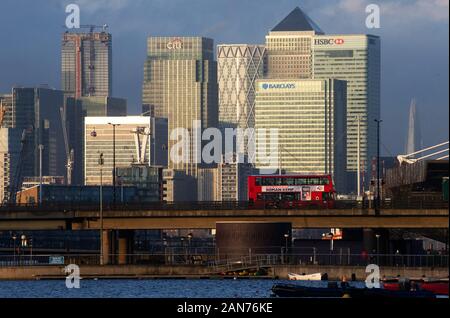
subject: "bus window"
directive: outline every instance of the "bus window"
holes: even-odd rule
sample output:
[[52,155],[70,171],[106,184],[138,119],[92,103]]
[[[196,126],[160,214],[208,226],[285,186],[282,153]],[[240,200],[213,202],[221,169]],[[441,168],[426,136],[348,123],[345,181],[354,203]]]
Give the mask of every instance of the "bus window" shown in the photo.
[[305,183],[306,179],[304,178],[296,178],[295,180],[295,184],[298,185],[303,185],[307,183]]
[[321,178],[321,180],[320,184],[323,185],[328,185],[329,183],[329,179],[327,178]]
[[282,196],[282,200],[290,201],[294,201],[295,199],[295,193],[284,193]]
[[261,178],[256,178],[255,185],[257,186],[261,186]]
[[263,181],[263,185],[267,185],[271,186],[274,185],[274,179],[272,178],[264,178]]
[[275,184],[276,185],[283,185],[283,179],[285,178],[274,178]]
[[285,178],[285,185],[290,185],[288,186],[294,185],[294,178]]

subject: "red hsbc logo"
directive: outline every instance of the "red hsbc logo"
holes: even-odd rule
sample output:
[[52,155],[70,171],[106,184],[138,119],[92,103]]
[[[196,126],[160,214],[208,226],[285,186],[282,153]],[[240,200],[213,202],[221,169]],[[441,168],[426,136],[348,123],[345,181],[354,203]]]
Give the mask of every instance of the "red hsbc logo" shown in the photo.
[[315,45],[331,45],[335,44],[336,45],[340,45],[344,44],[344,39],[340,38],[336,38],[338,39],[315,39]]

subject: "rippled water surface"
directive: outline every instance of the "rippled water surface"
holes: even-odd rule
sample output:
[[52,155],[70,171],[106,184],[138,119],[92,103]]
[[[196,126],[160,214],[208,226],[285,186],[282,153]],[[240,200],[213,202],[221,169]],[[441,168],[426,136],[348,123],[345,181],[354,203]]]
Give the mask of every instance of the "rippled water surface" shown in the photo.
[[[18,298],[22,297],[29,298],[49,297],[68,298],[106,298],[110,297],[121,298],[233,298],[258,298],[271,297],[271,287],[276,283],[290,283],[321,287],[325,287],[328,283],[323,281],[305,282],[263,279],[258,280],[254,279],[211,279],[207,280],[173,279],[131,280],[89,280],[80,280],[80,288],[67,289],[65,280],[10,281],[0,281],[0,298]],[[362,282],[353,282],[354,287],[364,287]]]

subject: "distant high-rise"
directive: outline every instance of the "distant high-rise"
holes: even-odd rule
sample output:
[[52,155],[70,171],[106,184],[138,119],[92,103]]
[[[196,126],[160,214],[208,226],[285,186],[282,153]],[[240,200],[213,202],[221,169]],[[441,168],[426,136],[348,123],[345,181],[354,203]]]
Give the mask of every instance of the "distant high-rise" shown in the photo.
[[[14,87],[11,94],[0,96],[1,119],[0,154],[0,161],[2,173],[0,171],[0,181],[2,185],[4,197],[12,182],[21,183],[16,177],[35,177],[40,175],[41,167],[43,176],[64,176],[66,159],[59,106],[63,105],[63,92],[49,88],[19,87]],[[24,139],[24,151],[20,157],[21,141],[22,135]],[[40,151],[40,145],[42,145],[42,163]],[[21,162],[19,175],[18,166],[18,162]]]
[[313,37],[318,34],[323,34],[322,30],[297,6],[294,10],[272,29],[266,37],[267,59],[267,77],[271,78],[286,79],[290,78],[295,79],[307,79],[312,77],[312,66],[313,60],[312,53]]
[[127,103],[126,99],[110,97],[96,96],[94,97],[82,97],[78,98],[70,97],[66,97],[65,108],[65,123],[67,131],[69,150],[73,152],[72,176],[71,181],[73,185],[79,185],[84,183],[84,166],[83,162],[84,154],[84,121],[87,116],[127,116]]
[[[217,95],[217,65],[214,59],[214,48],[212,39],[200,37],[149,37],[147,41],[148,46],[147,57],[144,68],[143,103],[145,110],[154,109],[154,116],[168,118],[169,134],[178,128],[186,129],[190,135],[189,156],[183,162],[176,162],[169,158],[168,169],[182,170],[187,175],[196,177],[200,161],[195,159],[196,153],[194,146],[195,131],[194,120],[199,125],[198,129],[202,130],[209,127],[217,127],[218,106]],[[168,145],[169,153],[178,140],[169,140]],[[197,195],[192,193],[193,200],[197,200]]]
[[[167,122],[165,119],[155,118],[148,116],[104,116],[100,117],[86,117],[84,121],[84,179],[86,185],[93,185],[100,184],[100,168],[98,162],[101,153],[103,156],[104,161],[103,170],[103,180],[104,184],[113,184],[113,166],[114,162],[113,143],[115,138],[115,160],[116,168],[121,167],[129,167],[133,164],[144,165],[158,165],[162,166],[166,164],[164,154],[166,150],[162,143],[167,139]],[[115,182],[119,184],[120,178],[119,174]],[[116,126],[113,132],[113,124]]]
[[415,99],[413,98],[411,101],[409,112],[408,131],[407,141],[406,146],[405,153],[408,154],[412,153],[423,148],[421,133]]
[[352,35],[327,35],[299,8],[295,8],[289,15],[270,31],[266,38],[266,44],[268,56],[268,63],[267,70],[269,78],[277,79],[297,79],[301,78],[326,79],[337,79],[347,81],[347,163],[346,168],[349,173],[350,181],[349,186],[352,191],[356,189],[358,117],[360,121],[360,161],[362,170],[366,172],[366,177],[371,160],[376,154],[376,124],[373,120],[380,118],[380,70],[381,66],[380,49],[380,40],[378,36],[360,34]]
[[377,145],[376,140],[376,124],[374,119],[380,119],[380,37],[371,35],[319,35],[314,38],[313,49],[314,53],[313,76],[316,79],[334,78],[347,81],[347,168],[350,178],[350,185],[352,189],[356,189],[358,118],[360,121],[360,155],[361,171],[364,171],[367,178],[371,160],[376,154]]
[[62,34],[61,61],[61,86],[66,96],[78,97],[85,96],[112,96],[112,35],[106,32],[104,26],[102,32],[94,32],[95,26],[91,26],[89,32],[66,32]]
[[[257,79],[262,78],[265,73],[266,48],[262,45],[234,44],[217,45],[218,80],[219,96],[219,125],[222,129],[227,127],[232,128],[240,128],[244,130],[248,128],[254,128],[255,83]],[[245,139],[243,145],[238,145],[242,148],[236,150],[247,155],[247,150],[245,146],[249,143]],[[251,138],[254,136],[247,136]]]
[[[287,173],[332,174],[337,191],[346,191],[346,100],[346,82],[334,79],[320,80],[287,80],[265,79],[257,81],[256,92],[256,110],[255,127],[258,131],[256,138],[256,168],[263,169],[278,170],[279,168]],[[275,150],[260,133],[264,128],[266,132],[271,129],[278,129],[278,143]],[[269,156],[279,159],[268,162],[263,160]]]

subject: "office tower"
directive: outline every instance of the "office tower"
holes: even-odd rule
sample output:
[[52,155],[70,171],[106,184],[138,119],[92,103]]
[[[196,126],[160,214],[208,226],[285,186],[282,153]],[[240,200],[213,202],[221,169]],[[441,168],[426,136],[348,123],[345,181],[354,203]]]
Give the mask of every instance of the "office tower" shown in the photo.
[[106,25],[102,27],[102,32],[94,32],[97,26],[89,26],[89,32],[71,32],[67,31],[62,35],[61,50],[61,81],[62,89],[66,96],[78,97],[85,96],[108,96],[112,95],[112,35],[106,32]]
[[[102,153],[104,162],[102,167],[103,175],[103,183],[108,184],[113,184],[114,150],[114,138],[115,140],[115,163],[116,167],[128,167],[134,164],[147,165],[151,165],[155,154],[164,153],[155,158],[167,158],[164,154],[166,150],[164,146],[164,136],[157,136],[158,131],[167,132],[167,126],[164,119],[160,120],[147,116],[112,116],[108,117],[86,117],[84,129],[84,179],[86,185],[91,185],[100,184],[100,173],[99,158]],[[164,163],[157,160],[153,165],[161,165]],[[163,124],[166,127],[156,127]]]
[[[197,190],[198,184],[197,179],[192,176],[187,175],[184,171],[180,170],[170,169],[163,169],[163,180],[164,186],[163,198],[165,202],[184,202],[193,201],[193,196],[192,191],[186,190],[195,187],[195,190]],[[195,201],[200,201],[196,196]]]
[[89,97],[82,97],[78,98],[70,97],[66,97],[65,110],[65,126],[67,131],[67,135],[69,147],[69,151],[73,151],[73,156],[71,184],[75,185],[84,183],[84,165],[83,161],[84,155],[84,119],[88,116],[126,116],[127,112],[127,102],[125,99],[106,96],[93,96]]
[[324,34],[321,30],[300,8],[296,7],[295,9],[270,31],[266,37],[267,59],[267,77],[271,78],[286,79],[290,78],[295,79],[307,79],[312,77],[312,68],[313,60],[312,53],[313,37],[318,34]]
[[[268,80],[257,80],[256,97],[255,127],[258,131],[256,139],[256,168],[276,170],[280,168],[287,173],[331,174],[338,191],[345,191],[346,175],[345,171],[346,153],[346,82],[332,79],[324,80]],[[271,154],[270,138],[263,140],[260,136],[259,129],[278,129],[278,143],[275,150],[276,154]],[[278,156],[278,160],[268,163],[263,159],[270,154]]]
[[371,35],[326,35],[300,8],[295,8],[288,16],[270,31],[266,38],[266,45],[268,53],[268,77],[284,79],[289,78],[303,78],[326,79],[332,78],[347,81],[347,163],[346,168],[349,172],[349,189],[356,189],[358,123],[359,121],[360,148],[360,158],[361,170],[366,172],[365,177],[371,160],[376,154],[376,124],[373,120],[380,118],[380,37]]
[[209,202],[216,201],[221,201],[218,197],[218,178],[217,180],[218,174],[218,169],[214,167],[212,168],[198,168],[198,175],[197,179],[198,189],[197,188],[198,195],[198,201],[205,201]]
[[334,78],[347,81],[347,169],[349,173],[349,188],[353,190],[356,188],[358,123],[359,120],[360,150],[360,161],[361,167],[360,171],[364,171],[367,180],[370,162],[376,154],[377,145],[376,140],[376,123],[374,119],[380,119],[380,37],[369,35],[317,35],[314,39],[314,61],[313,78],[318,79]]
[[21,137],[20,130],[16,128],[0,128],[0,203],[8,201],[10,195],[11,183],[15,182],[16,170],[20,152],[20,139]]
[[62,91],[46,88],[32,88],[14,87],[11,94],[0,96],[1,114],[1,146],[2,176],[3,192],[11,187],[11,180],[15,191],[19,191],[24,177],[38,177],[41,172],[43,176],[63,176],[65,169],[65,161],[64,144],[59,107],[63,105],[63,95]]
[[[177,129],[185,129],[189,134],[188,156],[181,162],[176,162],[169,158],[168,169],[182,170],[186,175],[196,177],[201,161],[197,156],[198,148],[193,147],[196,143],[194,139],[196,135],[194,124],[197,123],[199,132],[208,127],[217,127],[218,108],[217,103],[217,66],[213,55],[214,48],[212,39],[197,37],[149,37],[147,41],[148,47],[147,58],[144,68],[143,99],[143,105],[148,105],[145,109],[153,108],[155,116],[168,118],[169,135]],[[175,136],[174,140],[169,139],[168,147],[169,151],[179,140],[180,136]],[[192,200],[197,200],[197,194],[192,191]],[[189,190],[197,189],[194,187]]]
[[418,115],[416,107],[416,102],[414,98],[411,100],[409,112],[408,131],[405,153],[409,154],[419,150],[423,148],[423,144],[421,134]]
[[[222,130],[225,128],[240,128],[244,130],[248,128],[254,128],[255,81],[265,75],[266,50],[263,45],[235,44],[224,44],[217,46],[218,79],[219,99],[219,125]],[[243,144],[239,145],[240,149],[236,149],[237,152],[244,154],[248,152],[247,145],[249,141],[254,142],[254,135],[246,137]]]
[[238,162],[237,158],[238,156],[234,155],[233,160],[229,162],[226,162],[224,157],[217,168],[218,172],[217,181],[217,195],[219,201],[247,201],[248,199],[247,177],[253,174],[253,169],[252,165],[246,162]]

